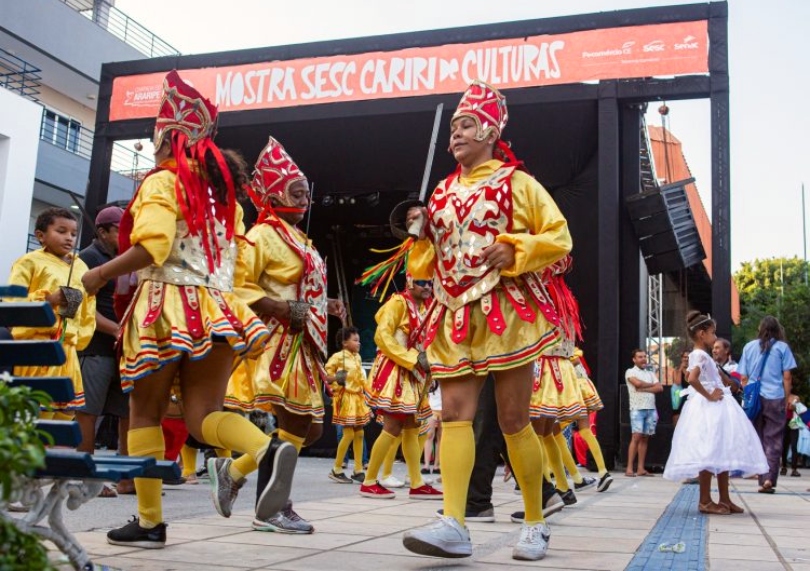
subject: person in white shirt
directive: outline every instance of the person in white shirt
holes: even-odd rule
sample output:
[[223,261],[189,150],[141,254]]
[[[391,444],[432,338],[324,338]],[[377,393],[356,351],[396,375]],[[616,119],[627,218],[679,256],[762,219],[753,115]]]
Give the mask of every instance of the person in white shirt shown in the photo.
[[[626,371],[625,378],[628,389],[631,429],[631,441],[629,445],[627,466],[625,474],[627,477],[644,476],[653,476],[645,468],[645,461],[649,437],[655,433],[657,421],[657,415],[655,403],[655,393],[663,392],[663,387],[653,372],[646,370],[647,362],[647,356],[645,351],[640,349],[633,349],[632,356],[634,366]],[[634,471],[634,465],[637,458],[637,470]]]

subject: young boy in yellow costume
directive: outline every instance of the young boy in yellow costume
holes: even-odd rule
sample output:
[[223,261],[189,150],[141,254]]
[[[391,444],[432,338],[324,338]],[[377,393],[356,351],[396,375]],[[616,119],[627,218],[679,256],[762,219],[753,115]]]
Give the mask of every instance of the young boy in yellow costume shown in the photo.
[[[354,327],[344,327],[337,332],[337,342],[343,348],[330,357],[325,366],[328,375],[327,379],[332,388],[333,411],[332,420],[334,425],[343,427],[343,435],[338,445],[334,467],[329,474],[329,478],[339,483],[352,484],[364,477],[362,460],[363,452],[364,428],[371,418],[371,412],[365,401],[364,392],[366,377],[359,352],[360,348],[359,330]],[[342,464],[350,445],[353,445],[354,473],[350,479],[343,473]]]
[[13,327],[11,332],[14,339],[39,340],[59,340],[62,344],[67,359],[63,365],[14,367],[14,375],[26,377],[68,377],[72,379],[75,396],[71,402],[50,404],[55,412],[43,412],[41,416],[51,418],[57,415],[66,418],[84,414],[81,410],[85,405],[82,377],[77,351],[84,349],[92,339],[96,324],[95,315],[95,298],[87,295],[81,283],[81,278],[88,270],[87,266],[74,252],[77,236],[77,221],[70,211],[60,208],[48,208],[38,216],[35,225],[35,235],[42,247],[26,254],[13,263],[8,283],[28,288],[28,301],[45,301],[51,304],[56,315],[56,323],[50,327]]
[[[305,233],[296,226],[303,221],[310,206],[310,191],[306,177],[279,142],[271,137],[257,160],[249,193],[259,213],[258,221],[250,230],[243,245],[246,273],[246,286],[242,294],[271,331],[271,339],[259,360],[243,362],[234,372],[230,387],[243,395],[229,395],[229,399],[247,399],[246,394],[252,392],[259,408],[271,407],[277,419],[279,440],[292,444],[298,452],[305,444],[314,442],[321,436],[324,412],[323,383],[327,375],[324,365],[326,355],[327,313],[343,319],[346,311],[341,300],[326,298],[326,268],[323,260]],[[253,530],[293,533],[311,533],[314,528],[293,511],[290,501],[279,512],[253,521]],[[250,458],[242,456],[233,463],[245,475],[256,469]],[[222,463],[222,459],[210,459],[209,473]]]
[[427,281],[416,281],[407,275],[406,291],[392,295],[378,311],[375,317],[377,328],[374,339],[378,350],[366,387],[367,403],[383,415],[383,430],[372,447],[365,479],[360,489],[360,495],[377,498],[394,498],[395,493],[381,485],[378,479],[380,469],[401,434],[403,453],[408,471],[410,484],[409,499],[442,499],[442,493],[423,481],[420,471],[421,446],[419,436],[421,424],[431,415],[426,397],[429,381],[427,364],[424,359],[421,339],[424,332],[424,321],[427,310],[426,302],[431,296],[431,283]]
[[[160,423],[168,405],[173,384],[179,380],[187,426],[192,437],[213,447],[241,451],[259,465],[260,499],[256,506],[257,517],[266,517],[282,508],[288,499],[297,456],[294,446],[281,442],[270,451],[271,439],[242,416],[221,411],[234,358],[257,358],[270,336],[265,325],[234,292],[243,287],[244,273],[236,242],[244,232],[241,207],[237,203],[231,170],[240,169],[212,143],[218,109],[179,77],[175,71],[166,75],[155,131],[155,169],[147,175],[128,207],[119,227],[120,256],[87,272],[82,281],[92,295],[110,279],[137,271],[139,284],[122,323],[121,387],[130,392],[129,454],[163,459],[165,446]],[[163,548],[166,542],[166,526],[163,522],[160,479],[135,478],[139,517],[107,534],[108,543],[148,548]],[[217,511],[227,515],[245,478],[227,463],[218,474],[211,474]]]
[[572,245],[566,221],[545,189],[525,171],[501,138],[508,119],[505,98],[495,88],[476,80],[466,91],[450,122],[450,150],[459,165],[455,173],[439,184],[426,207],[410,209],[406,217],[407,228],[421,220],[424,225],[408,259],[408,269],[415,279],[432,279],[437,306],[428,319],[426,344],[431,373],[441,384],[443,436],[440,453],[444,491],[443,516],[431,524],[404,534],[404,546],[415,553],[444,557],[464,557],[472,554],[469,532],[464,524],[466,497],[474,461],[475,445],[472,423],[481,389],[488,372],[494,374],[498,416],[514,471],[524,498],[526,517],[512,558],[537,561],[546,555],[550,533],[542,514],[540,490],[543,467],[540,445],[528,420],[534,363],[542,352],[557,342],[559,334],[550,321],[554,310],[541,294],[539,272],[568,253]]

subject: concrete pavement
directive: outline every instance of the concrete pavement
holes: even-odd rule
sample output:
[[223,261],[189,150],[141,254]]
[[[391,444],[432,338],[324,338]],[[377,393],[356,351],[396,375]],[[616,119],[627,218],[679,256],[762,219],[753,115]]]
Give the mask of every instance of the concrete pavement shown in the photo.
[[[133,498],[97,499],[79,509],[69,525],[98,564],[129,571],[329,570],[375,571],[448,569],[452,568],[504,570],[531,567],[566,570],[679,569],[810,571],[810,471],[802,478],[781,478],[776,495],[758,494],[755,480],[732,479],[732,499],[746,508],[746,514],[730,516],[704,516],[696,511],[697,486],[681,486],[660,478],[627,478],[617,471],[613,486],[603,494],[590,489],[578,494],[579,502],[548,519],[553,533],[547,558],[536,563],[511,560],[511,550],[518,537],[519,525],[511,523],[508,515],[522,508],[521,498],[513,493],[513,482],[503,483],[499,475],[495,482],[496,523],[469,523],[475,550],[471,559],[442,560],[417,556],[402,548],[402,531],[425,524],[442,502],[407,500],[407,488],[392,501],[359,497],[358,486],[335,484],[326,478],[331,462],[325,459],[301,458],[293,493],[296,511],[315,525],[317,531],[311,535],[291,535],[251,531],[253,490],[243,490],[230,520],[217,516],[207,498],[207,485],[178,490],[167,488],[166,496],[195,506],[181,511],[181,518],[174,518],[170,506],[164,514],[169,524],[167,548],[158,551],[108,545],[104,536],[115,516],[117,525],[124,523],[134,507]],[[682,554],[659,547],[684,542]],[[94,522],[93,511],[103,506],[106,516]],[[404,478],[404,466],[397,464],[395,474]]]

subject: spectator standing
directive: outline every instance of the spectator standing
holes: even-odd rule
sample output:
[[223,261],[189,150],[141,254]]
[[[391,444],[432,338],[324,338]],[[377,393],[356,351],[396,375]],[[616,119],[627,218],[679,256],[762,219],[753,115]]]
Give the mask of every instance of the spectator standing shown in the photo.
[[[646,369],[648,363],[646,352],[640,349],[633,349],[632,356],[634,366],[626,371],[625,376],[628,390],[631,428],[631,441],[629,445],[627,466],[625,475],[629,477],[653,475],[645,469],[645,461],[649,438],[656,431],[657,419],[657,413],[655,403],[655,394],[662,392],[663,388],[654,373]],[[637,457],[637,470],[632,470]]]
[[[772,316],[765,316],[760,322],[757,338],[745,344],[738,368],[744,386],[749,380],[760,381],[761,412],[753,422],[768,461],[769,471],[759,476],[760,493],[774,493],[779,473],[783,444],[787,403],[786,397],[791,394],[792,384],[791,370],[798,367],[789,345],[785,341],[784,330],[778,320]],[[759,375],[759,379],[751,378]]]
[[[96,329],[88,346],[78,354],[84,384],[85,396],[84,414],[76,416],[82,435],[82,443],[78,449],[93,454],[95,446],[97,418],[103,415],[112,415],[118,418],[118,452],[122,455],[128,455],[127,434],[129,427],[129,398],[122,391],[115,345],[120,329],[113,305],[116,280],[110,280],[96,293]],[[115,205],[100,210],[95,220],[96,237],[88,247],[79,252],[79,257],[91,270],[113,259],[118,253],[118,230],[124,211]],[[119,493],[134,494],[134,483],[130,480],[121,480],[117,486]],[[113,489],[105,486],[101,493],[101,497],[113,497],[117,494]]]

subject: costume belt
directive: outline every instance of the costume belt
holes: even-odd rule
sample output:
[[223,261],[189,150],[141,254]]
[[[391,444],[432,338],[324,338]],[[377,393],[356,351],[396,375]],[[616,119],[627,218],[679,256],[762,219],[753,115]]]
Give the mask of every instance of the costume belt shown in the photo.
[[[472,304],[478,301],[485,316],[489,330],[496,335],[502,335],[507,325],[497,294],[499,288],[519,317],[523,322],[534,323],[537,317],[536,309],[528,302],[530,298],[546,320],[555,327],[559,325],[560,319],[538,275],[530,271],[516,278],[502,278],[497,288],[484,294],[478,299],[459,308],[452,312],[452,325],[451,338],[454,343],[461,343],[467,338],[469,331],[469,318]],[[447,307],[441,305],[430,314],[426,332],[425,346],[429,345],[434,339],[439,327],[443,322]]]

